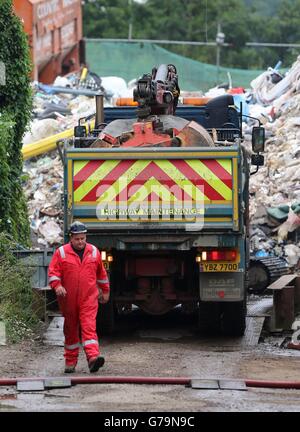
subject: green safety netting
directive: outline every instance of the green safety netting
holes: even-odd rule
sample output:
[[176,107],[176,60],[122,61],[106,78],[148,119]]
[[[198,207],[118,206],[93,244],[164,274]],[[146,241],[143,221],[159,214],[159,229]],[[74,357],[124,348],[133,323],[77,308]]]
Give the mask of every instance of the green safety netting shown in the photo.
[[170,63],[175,65],[178,72],[180,89],[188,91],[193,91],[200,90],[205,91],[223,82],[228,82],[228,73],[230,73],[233,87],[244,87],[249,88],[251,80],[257,77],[262,71],[256,70],[246,70],[220,67],[219,72],[216,65],[207,64],[184,57],[171,52],[155,44],[142,42],[136,43],[95,41],[86,39],[86,61],[90,70],[101,76],[118,76],[123,78],[126,82],[139,77],[143,74],[151,72],[153,66],[166,63]]

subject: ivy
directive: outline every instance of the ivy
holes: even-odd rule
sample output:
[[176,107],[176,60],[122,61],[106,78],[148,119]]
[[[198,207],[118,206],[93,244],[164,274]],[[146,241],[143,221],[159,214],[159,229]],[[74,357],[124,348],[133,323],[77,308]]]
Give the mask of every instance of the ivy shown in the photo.
[[35,295],[31,287],[31,278],[36,269],[34,262],[30,263],[22,264],[22,259],[17,259],[13,251],[17,249],[18,245],[11,236],[0,232],[0,320],[5,323],[8,341],[13,343],[32,336],[39,323],[39,311],[41,307],[39,300]]
[[20,178],[22,173],[23,163],[21,150],[22,146],[22,139],[30,120],[32,109],[32,94],[30,84],[31,61],[27,37],[23,29],[20,19],[13,13],[12,0],[1,0],[0,5],[0,63],[5,66],[5,83],[0,75],[0,195],[0,231],[8,231],[18,242],[28,245],[29,239],[29,227],[26,203],[22,190]]
[[6,115],[2,114],[0,118],[0,180],[1,178],[0,187],[0,226],[2,229],[9,224],[10,210],[10,177],[10,170],[6,145],[13,137],[13,124],[11,120],[11,116]]

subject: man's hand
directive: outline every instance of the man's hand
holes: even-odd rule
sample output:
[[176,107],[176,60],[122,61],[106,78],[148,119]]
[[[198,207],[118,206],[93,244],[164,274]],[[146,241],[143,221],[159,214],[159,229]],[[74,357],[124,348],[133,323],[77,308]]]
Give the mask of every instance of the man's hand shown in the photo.
[[67,292],[65,288],[61,285],[59,285],[59,286],[55,288],[55,293],[56,291],[57,296],[65,297],[67,294]]
[[98,299],[99,303],[103,304],[108,302],[109,298],[109,292],[107,293],[103,293],[103,292],[99,287],[98,291],[99,289],[99,295]]

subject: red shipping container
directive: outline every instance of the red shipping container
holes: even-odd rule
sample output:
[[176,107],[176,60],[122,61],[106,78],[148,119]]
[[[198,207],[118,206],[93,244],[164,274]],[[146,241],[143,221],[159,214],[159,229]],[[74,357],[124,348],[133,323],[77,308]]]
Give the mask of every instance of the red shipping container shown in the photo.
[[52,83],[56,77],[80,69],[80,45],[82,38],[82,17],[81,0],[14,0],[13,3],[15,12],[23,20],[25,32],[28,34],[33,65],[32,78],[35,80],[46,83]]

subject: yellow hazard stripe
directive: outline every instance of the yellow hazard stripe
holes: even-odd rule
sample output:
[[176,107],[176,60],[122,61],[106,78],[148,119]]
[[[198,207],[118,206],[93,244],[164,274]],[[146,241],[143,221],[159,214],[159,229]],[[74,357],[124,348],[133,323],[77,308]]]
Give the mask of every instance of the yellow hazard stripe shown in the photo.
[[233,186],[234,190],[233,191],[233,222],[236,229],[238,229],[239,225],[239,219],[238,200],[238,164],[237,159],[233,160],[233,182],[234,180]]
[[81,201],[94,187],[98,185],[100,181],[118,165],[121,162],[117,160],[107,160],[102,164],[78,187],[74,193],[74,198],[75,202]]
[[230,200],[232,197],[232,189],[231,189],[226,185],[222,182],[222,180],[218,177],[208,168],[199,160],[186,160],[186,163],[193,169],[214,189],[222,196],[225,198],[223,199]]
[[124,173],[123,173],[121,177],[106,190],[104,195],[99,197],[96,201],[100,203],[104,201],[106,202],[110,202],[128,186],[131,182],[135,178],[153,161],[149,160],[141,160],[136,162]]
[[73,200],[73,185],[72,166],[72,161],[70,160],[68,160],[67,164],[68,176],[67,180],[68,184],[68,195],[67,202],[68,209],[70,209],[72,208]]
[[[155,163],[157,165],[175,182],[189,195],[195,200],[200,200],[209,201],[209,198],[203,194],[203,192],[193,183],[184,176],[183,180],[183,173],[176,168],[176,166],[167,160],[156,160]],[[191,195],[192,192],[192,197]],[[196,197],[195,195],[196,192]]]
[[[119,178],[106,190],[104,194],[97,199],[97,202],[110,202],[123,190],[152,162],[158,166],[163,171],[184,191],[194,200],[199,201],[210,202],[212,201],[169,160],[155,160],[138,160]],[[107,160],[102,164],[78,187],[74,193],[74,199],[76,203],[82,201],[86,195],[100,183],[117,165],[122,163],[122,160]],[[232,190],[213,172],[204,164],[199,160],[191,160],[184,160],[189,166],[227,201],[232,201]],[[131,197],[130,202],[136,200],[138,195],[142,193],[145,199],[151,192],[151,187],[158,186],[163,187],[163,183],[153,181],[156,177],[153,177],[152,183],[147,182],[148,194],[145,185],[141,185],[141,190],[136,191],[133,197]],[[74,161],[74,176],[80,172],[90,161],[82,160],[80,161]],[[231,174],[231,160],[224,160],[216,159],[229,174]],[[166,196],[166,189],[163,194]],[[169,198],[172,202],[174,198]]]
[[232,166],[231,159],[216,159],[217,162],[230,174],[232,174]]
[[164,185],[159,182],[156,178],[152,177],[146,182],[132,195],[128,201],[129,206],[133,202],[137,203],[146,200],[149,195],[153,192],[160,198],[162,199],[164,203],[178,201],[176,197],[172,193],[171,191],[167,189]]
[[88,160],[84,160],[86,161],[75,161],[74,164],[74,170],[73,175],[76,176],[79,172],[80,171],[91,161]]

